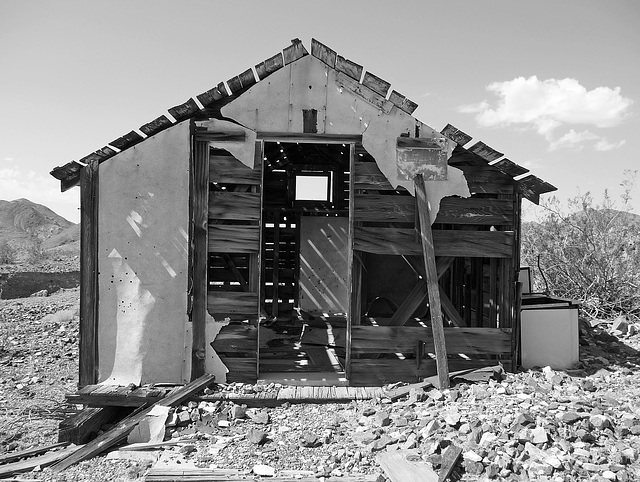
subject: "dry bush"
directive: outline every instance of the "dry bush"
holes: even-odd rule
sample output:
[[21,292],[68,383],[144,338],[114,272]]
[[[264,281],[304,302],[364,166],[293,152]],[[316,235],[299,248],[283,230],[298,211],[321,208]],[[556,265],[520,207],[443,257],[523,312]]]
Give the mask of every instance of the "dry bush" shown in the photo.
[[522,265],[528,265],[537,270],[535,289],[557,296],[581,301],[583,315],[595,318],[613,318],[619,315],[625,315],[633,319],[640,319],[640,216],[632,213],[630,199],[637,171],[625,171],[621,204],[617,205],[605,189],[602,201],[596,202],[589,192],[569,200],[565,208],[555,196],[543,204],[544,213],[536,222],[524,223],[522,229]]

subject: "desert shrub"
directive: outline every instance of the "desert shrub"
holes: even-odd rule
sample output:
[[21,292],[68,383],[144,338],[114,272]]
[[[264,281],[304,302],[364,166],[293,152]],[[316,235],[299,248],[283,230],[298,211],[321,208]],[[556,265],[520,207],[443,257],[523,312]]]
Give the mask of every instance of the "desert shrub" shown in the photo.
[[16,253],[14,248],[7,243],[7,241],[2,240],[4,241],[0,241],[0,264],[9,264],[14,262]]
[[582,303],[581,310],[584,316],[598,318],[613,318],[622,314],[634,319],[640,319],[640,216],[631,212],[631,194],[637,171],[625,171],[625,177],[622,183],[624,190],[618,205],[605,190],[601,201],[596,202],[590,193],[581,194],[569,200],[565,207],[556,196],[543,204],[543,214],[536,222],[522,223],[522,266],[530,265],[534,270],[535,290],[566,298],[578,300]]

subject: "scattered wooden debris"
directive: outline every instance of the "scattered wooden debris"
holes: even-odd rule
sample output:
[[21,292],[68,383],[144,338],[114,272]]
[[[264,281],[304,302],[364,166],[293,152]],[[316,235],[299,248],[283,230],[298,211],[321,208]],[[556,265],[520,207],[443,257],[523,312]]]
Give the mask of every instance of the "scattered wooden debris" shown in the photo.
[[438,475],[428,464],[424,462],[419,454],[414,450],[394,450],[390,451],[382,452],[375,457],[378,463],[392,482],[434,482],[438,481]]
[[[53,451],[49,451],[55,446],[56,448],[62,446],[58,444],[55,444],[37,449],[41,452],[35,452],[33,448],[15,455],[29,456],[30,458],[16,462],[0,465],[0,478],[9,477],[17,474],[31,471],[37,467],[47,467],[71,455],[80,449],[83,446],[69,446],[61,450]],[[41,455],[34,457],[35,453],[42,453],[43,450],[48,452]],[[27,455],[23,454],[30,453]]]
[[462,453],[462,448],[461,448],[453,444],[448,446],[442,454],[442,461],[438,479],[438,482],[444,482],[449,478],[453,471]]
[[85,443],[89,441],[93,434],[98,432],[101,426],[114,420],[122,416],[122,409],[119,407],[107,407],[101,408],[87,407],[76,414],[61,421],[59,425],[58,442],[70,442],[77,445]]
[[74,464],[92,457],[102,452],[125,439],[134,427],[150,413],[155,405],[171,406],[180,403],[211,384],[215,378],[213,375],[203,375],[203,376],[179,389],[173,392],[166,397],[150,407],[135,411],[110,430],[106,432],[87,444],[81,449],[73,453],[53,466],[52,471],[59,472],[69,467]]
[[[221,481],[230,482],[245,482],[249,480],[254,480],[253,475],[246,471],[231,469],[194,469],[172,468],[151,468],[145,478],[146,482],[217,482]],[[302,470],[299,474],[293,473],[296,471],[286,471],[287,475],[280,475],[272,477],[268,477],[268,480],[274,482],[316,482],[320,479],[314,476],[304,475]],[[326,477],[322,480],[326,482],[377,482],[379,476],[373,475],[356,475],[358,476]],[[431,479],[420,479],[421,481],[427,482]],[[407,482],[410,479],[403,479]]]

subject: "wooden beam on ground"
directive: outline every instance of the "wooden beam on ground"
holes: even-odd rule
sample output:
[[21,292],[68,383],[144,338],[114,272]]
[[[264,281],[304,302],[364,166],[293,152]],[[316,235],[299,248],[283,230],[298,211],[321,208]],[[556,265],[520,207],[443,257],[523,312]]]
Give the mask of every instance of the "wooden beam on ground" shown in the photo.
[[459,447],[451,443],[445,450],[442,454],[442,461],[438,479],[438,482],[444,482],[450,476],[458,461],[462,453],[462,448]]
[[215,378],[213,375],[206,374],[175,391],[160,401],[146,408],[136,411],[109,430],[59,462],[52,467],[53,472],[59,472],[77,463],[97,455],[125,439],[131,431],[152,409],[155,405],[170,406],[176,405],[188,399],[211,384]]
[[24,458],[37,456],[45,453],[53,449],[69,446],[70,442],[60,442],[40,447],[33,448],[22,451],[7,454],[0,456],[0,465],[7,464]]
[[429,299],[431,320],[436,360],[440,389],[449,388],[449,379],[442,313],[435,256],[431,226],[430,211],[427,197],[425,181],[422,175],[418,174],[414,180],[418,213],[420,224],[420,231],[425,267],[427,288]]
[[102,408],[92,407],[87,407],[76,414],[60,422],[59,426],[58,437],[59,442],[73,443],[79,445],[88,442],[93,433],[97,433],[104,424],[113,421],[118,415],[122,409],[116,406],[111,406]]
[[80,174],[81,194],[81,237],[80,310],[79,373],[79,385],[82,386],[96,383],[98,375],[98,343],[97,339],[98,323],[98,184],[99,162],[95,159],[82,169]]
[[404,450],[395,450],[393,451],[381,452],[376,456],[376,460],[381,467],[388,478],[393,482],[436,482],[438,479],[438,475],[421,457],[416,451]]
[[193,276],[192,285],[193,303],[191,315],[192,329],[191,374],[191,381],[201,377],[205,372],[205,357],[206,349],[205,330],[208,299],[207,269],[208,265],[208,206],[209,172],[209,143],[205,141],[195,141],[192,159],[193,164],[191,206],[193,240],[191,253],[193,266]]
[[[82,446],[70,446],[58,451],[49,452],[39,456],[30,458],[16,462],[5,464],[0,466],[0,478],[6,478],[20,473],[31,472],[34,468],[39,467],[43,468],[69,456],[81,449]],[[53,447],[51,446],[41,448],[49,450]]]

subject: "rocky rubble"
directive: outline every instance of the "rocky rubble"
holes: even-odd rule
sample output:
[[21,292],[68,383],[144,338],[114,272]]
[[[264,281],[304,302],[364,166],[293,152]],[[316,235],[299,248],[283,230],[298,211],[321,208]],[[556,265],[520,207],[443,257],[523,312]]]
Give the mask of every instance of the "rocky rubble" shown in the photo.
[[[409,395],[396,401],[386,398],[342,404],[284,404],[274,408],[249,408],[229,402],[192,401],[171,410],[165,426],[165,445],[128,460],[104,454],[54,475],[48,468],[21,476],[46,481],[121,480],[141,479],[149,467],[189,467],[239,469],[268,480],[271,475],[293,474],[297,476],[334,477],[371,474],[385,481],[385,474],[376,461],[377,454],[391,450],[411,451],[439,472],[445,450],[454,446],[463,449],[458,469],[464,480],[610,480],[625,481],[640,480],[640,388],[636,382],[640,369],[640,338],[636,324],[620,319],[612,321],[594,320],[580,325],[581,363],[572,370],[560,371],[544,368],[505,374],[502,379],[476,383],[458,382],[448,390],[412,390]],[[61,402],[63,389],[74,390],[77,371],[77,317],[67,310],[77,310],[77,291],[74,298],[65,295],[0,302],[2,317],[0,349],[0,407],[4,407],[0,425],[10,431],[0,431],[0,454],[55,442],[57,420],[29,416],[24,407],[34,407],[37,400],[49,397]],[[277,389],[276,385],[221,384],[215,389],[241,393],[249,393]]]

